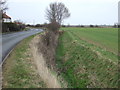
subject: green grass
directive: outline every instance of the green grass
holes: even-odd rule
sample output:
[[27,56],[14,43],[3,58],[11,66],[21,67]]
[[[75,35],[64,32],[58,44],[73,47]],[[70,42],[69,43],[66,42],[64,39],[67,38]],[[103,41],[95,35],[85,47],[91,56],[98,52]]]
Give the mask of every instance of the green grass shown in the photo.
[[29,43],[35,35],[34,35],[32,36],[31,36],[25,39],[16,46],[16,47],[8,58],[5,62],[3,66],[3,88],[36,88],[45,87],[45,85],[43,81],[41,79],[36,70],[36,68],[32,60],[31,58],[30,60],[31,57],[29,49]]
[[[68,87],[75,88],[84,88],[88,87],[101,88],[105,88],[110,87],[108,88],[117,87],[118,85],[118,74],[117,70],[118,70],[117,66],[117,62],[118,62],[116,53],[117,47],[117,29],[107,28],[63,28],[61,29],[65,31],[64,34],[59,37],[59,44],[56,51],[56,57],[57,67],[61,70],[61,74],[68,83]],[[107,45],[108,43],[113,45]]]
[[105,48],[110,51],[115,52],[117,55],[118,51],[118,29],[116,28],[62,28],[62,30],[68,30],[75,34],[79,35],[80,38],[95,44],[103,48]]

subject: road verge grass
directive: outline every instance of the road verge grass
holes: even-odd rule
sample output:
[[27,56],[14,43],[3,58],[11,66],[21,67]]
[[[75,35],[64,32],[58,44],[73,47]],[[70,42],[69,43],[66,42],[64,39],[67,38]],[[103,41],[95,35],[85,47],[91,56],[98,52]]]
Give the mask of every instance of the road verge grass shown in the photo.
[[32,39],[35,35],[34,35],[32,36],[31,36],[25,39],[18,44],[10,55],[6,60],[3,65],[3,88],[41,88],[46,87],[46,86],[42,80],[41,79],[37,71],[36,72],[36,67],[32,58],[32,56],[30,52],[30,49],[29,44]]

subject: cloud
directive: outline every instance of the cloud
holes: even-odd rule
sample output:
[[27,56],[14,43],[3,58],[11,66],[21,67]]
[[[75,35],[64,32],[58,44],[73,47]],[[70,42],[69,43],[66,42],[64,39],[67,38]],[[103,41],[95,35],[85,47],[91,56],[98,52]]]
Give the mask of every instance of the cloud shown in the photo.
[[119,0],[8,0],[8,6],[10,9],[8,10],[8,14],[14,18],[14,20],[20,19],[26,22],[27,23],[32,23],[34,19],[36,23],[42,23],[46,22],[45,15],[45,10],[49,5],[49,3],[57,1],[58,2],[62,2],[69,8],[71,15],[71,17],[65,20],[65,24],[69,24],[67,23],[74,24],[89,24],[89,22],[95,24],[100,24],[104,23],[109,24],[114,24],[112,23],[117,22],[117,14],[118,16],[117,5]]

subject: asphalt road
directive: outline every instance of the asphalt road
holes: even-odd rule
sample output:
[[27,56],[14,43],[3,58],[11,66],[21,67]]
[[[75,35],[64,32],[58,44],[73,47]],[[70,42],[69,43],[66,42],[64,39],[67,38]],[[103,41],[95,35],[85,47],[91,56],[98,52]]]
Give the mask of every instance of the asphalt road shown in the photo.
[[7,34],[0,35],[0,53],[1,53],[0,58],[0,62],[1,64],[4,59],[8,54],[15,46],[15,45],[25,38],[38,33],[42,31],[42,29],[29,29],[31,30],[19,32]]

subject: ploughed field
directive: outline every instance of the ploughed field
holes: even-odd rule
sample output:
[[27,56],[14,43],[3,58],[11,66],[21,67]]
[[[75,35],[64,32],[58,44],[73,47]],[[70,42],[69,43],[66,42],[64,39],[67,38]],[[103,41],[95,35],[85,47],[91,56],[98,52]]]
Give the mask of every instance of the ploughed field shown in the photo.
[[65,31],[64,32],[59,38],[59,43],[56,52],[56,62],[61,74],[68,83],[68,87],[75,88],[83,88],[88,87],[97,88],[105,88],[109,87],[110,88],[114,87],[118,87],[118,56],[117,58],[118,50],[118,29],[116,28],[79,28],[71,27],[69,28],[62,28],[60,29]]

